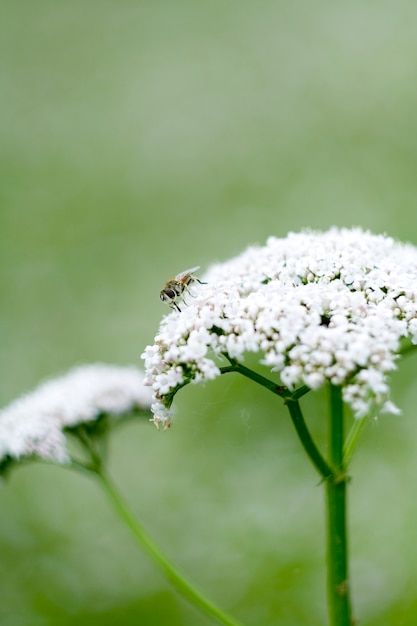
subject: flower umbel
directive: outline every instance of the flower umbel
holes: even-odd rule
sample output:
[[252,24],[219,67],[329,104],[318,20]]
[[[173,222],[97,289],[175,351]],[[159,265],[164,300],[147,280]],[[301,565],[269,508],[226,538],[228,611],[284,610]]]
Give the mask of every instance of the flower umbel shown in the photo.
[[14,401],[0,412],[0,465],[11,459],[20,459],[28,457],[36,457],[59,463],[68,463],[70,459],[66,443],[65,430],[84,423],[92,423],[101,415],[105,414],[116,418],[137,408],[150,409],[151,393],[143,384],[143,373],[135,367],[122,367],[103,364],[92,364],[74,368],[65,375],[51,380],[43,384],[34,391]]
[[153,345],[145,348],[146,384],[152,385],[154,397],[153,410],[155,423],[169,425],[171,400],[177,390],[189,382],[197,383],[211,380],[220,374],[224,356],[242,361],[248,352],[261,354],[261,363],[280,375],[281,383],[291,390],[302,384],[316,390],[326,382],[343,387],[343,398],[352,408],[357,417],[364,417],[373,406],[392,412],[396,410],[389,398],[387,375],[394,367],[401,337],[408,337],[417,344],[417,247],[396,242],[387,236],[369,234],[359,229],[333,229],[323,233],[310,232],[290,233],[285,239],[269,238],[265,246],[251,247],[237,257],[211,267],[202,279],[208,283],[195,285],[187,306],[164,317]]

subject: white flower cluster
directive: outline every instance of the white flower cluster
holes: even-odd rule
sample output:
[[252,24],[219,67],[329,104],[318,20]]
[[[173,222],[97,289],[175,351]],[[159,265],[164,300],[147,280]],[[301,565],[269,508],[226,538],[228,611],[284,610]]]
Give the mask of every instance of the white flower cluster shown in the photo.
[[291,389],[303,384],[315,390],[326,382],[343,386],[343,400],[352,407],[357,418],[366,415],[374,404],[387,411],[398,411],[388,399],[387,373],[394,368],[400,338],[408,337],[417,344],[417,247],[396,242],[387,236],[377,236],[358,229],[332,229],[323,233],[309,232],[291,233],[284,239],[270,237],[264,247],[251,247],[237,257],[211,267],[202,279],[208,284],[193,284],[181,312],[174,311],[163,319],[153,345],[145,348],[146,384],[152,385],[154,398],[153,409],[155,423],[169,425],[172,392],[186,382],[203,382],[219,376],[224,354],[241,361],[247,352],[262,353],[261,363],[280,373],[281,383]]
[[150,409],[151,391],[143,385],[144,378],[143,373],[135,367],[121,367],[98,363],[76,367],[63,376],[46,382],[32,392],[14,401],[0,412],[0,462],[7,457],[16,459],[34,456],[60,463],[66,463],[70,460],[66,444],[64,429],[85,422],[91,422],[104,413],[117,417],[136,408]]

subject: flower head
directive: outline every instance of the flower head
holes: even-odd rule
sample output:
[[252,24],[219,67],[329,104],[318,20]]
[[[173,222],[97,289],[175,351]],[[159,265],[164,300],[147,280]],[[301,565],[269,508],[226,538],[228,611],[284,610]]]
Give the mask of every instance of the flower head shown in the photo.
[[150,409],[151,393],[143,384],[143,373],[135,367],[121,367],[103,364],[93,364],[74,368],[65,375],[46,382],[30,393],[14,401],[0,412],[0,465],[8,459],[19,459],[33,456],[60,463],[66,463],[70,461],[64,430],[86,422],[91,423],[103,414],[117,417],[137,408]]
[[172,312],[163,319],[153,345],[145,348],[146,382],[153,387],[155,423],[170,422],[169,409],[174,392],[188,382],[203,382],[219,376],[223,355],[242,361],[248,352],[261,354],[261,363],[279,373],[282,384],[291,390],[302,384],[315,390],[327,382],[343,386],[343,397],[358,417],[364,416],[374,404],[392,412],[396,409],[388,399],[387,373],[394,368],[400,339],[407,336],[417,344],[417,248],[396,242],[387,236],[376,236],[358,229],[332,229],[323,233],[309,232],[291,233],[284,239],[270,237],[265,246],[249,248],[239,256],[211,267],[202,279],[208,283],[193,286],[193,292],[182,312]]

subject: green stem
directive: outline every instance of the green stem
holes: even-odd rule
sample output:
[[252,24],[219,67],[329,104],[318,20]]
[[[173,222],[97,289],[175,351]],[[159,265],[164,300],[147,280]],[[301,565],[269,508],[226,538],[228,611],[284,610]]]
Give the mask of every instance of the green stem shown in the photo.
[[237,360],[227,357],[230,361],[232,365],[220,368],[221,373],[223,374],[231,372],[237,372],[266,388],[273,392],[275,394],[285,398],[290,397],[291,393],[287,387],[278,385],[274,382],[239,363]]
[[339,476],[335,479],[329,478],[326,483],[327,523],[327,564],[328,586],[328,600],[331,626],[352,626],[351,618],[350,595],[348,576],[348,563],[346,513],[346,498],[347,478],[343,458],[344,424],[343,404],[341,388],[330,385],[330,394],[329,456],[331,464],[338,470]]
[[186,580],[182,574],[167,558],[150,537],[145,530],[133,515],[122,498],[119,492],[110,479],[102,472],[95,472],[105,492],[118,515],[126,524],[130,529],[138,542],[151,556],[159,565],[165,573],[167,577],[181,595],[196,607],[220,624],[227,626],[241,626],[241,624],[225,613],[205,597],[193,584]]
[[304,448],[309,457],[323,479],[331,477],[335,479],[336,475],[333,469],[325,460],[318,449],[310,433],[304,420],[298,399],[310,391],[310,388],[304,385],[292,393],[287,387],[278,385],[274,382],[246,367],[234,359],[227,357],[232,365],[221,368],[222,374],[232,372],[236,372],[241,374],[268,389],[280,397],[284,398],[297,433]]
[[292,397],[295,399],[299,399],[310,391],[311,391],[311,388],[305,385],[304,385],[292,392]]
[[331,479],[335,480],[336,476],[334,471],[323,457],[314,442],[305,422],[298,399],[297,400],[291,398],[286,400],[286,404],[289,410],[292,421],[301,442],[308,456],[324,480],[325,479]]
[[368,417],[363,417],[361,418],[355,418],[352,426],[349,432],[344,445],[343,460],[345,467],[347,467],[352,457],[354,452],[361,433],[364,427],[368,422]]

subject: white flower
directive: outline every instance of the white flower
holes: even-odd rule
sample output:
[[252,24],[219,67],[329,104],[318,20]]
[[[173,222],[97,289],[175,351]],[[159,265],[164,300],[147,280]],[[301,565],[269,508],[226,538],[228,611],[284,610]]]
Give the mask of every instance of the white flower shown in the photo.
[[417,344],[417,248],[396,242],[387,236],[376,236],[358,229],[333,229],[323,233],[309,232],[291,233],[284,239],[270,237],[264,247],[252,247],[231,260],[212,266],[202,279],[208,284],[193,284],[192,294],[181,312],[175,311],[163,319],[153,345],[146,348],[144,354],[148,384],[153,385],[154,405],[160,423],[176,389],[188,382],[203,382],[220,375],[222,354],[241,361],[248,352],[261,353],[261,362],[280,374],[281,382],[292,389],[303,384],[316,389],[327,382],[343,386],[343,397],[359,418],[375,406],[396,413],[396,408],[388,399],[387,373],[394,369],[400,338],[407,337]]
[[8,457],[18,459],[23,457],[34,456],[64,464],[70,460],[66,445],[64,429],[85,422],[91,422],[104,413],[117,417],[136,408],[150,409],[152,392],[145,386],[143,373],[135,367],[122,367],[103,364],[92,364],[74,368],[65,375],[46,382],[30,393],[14,401],[0,412],[0,462]]

